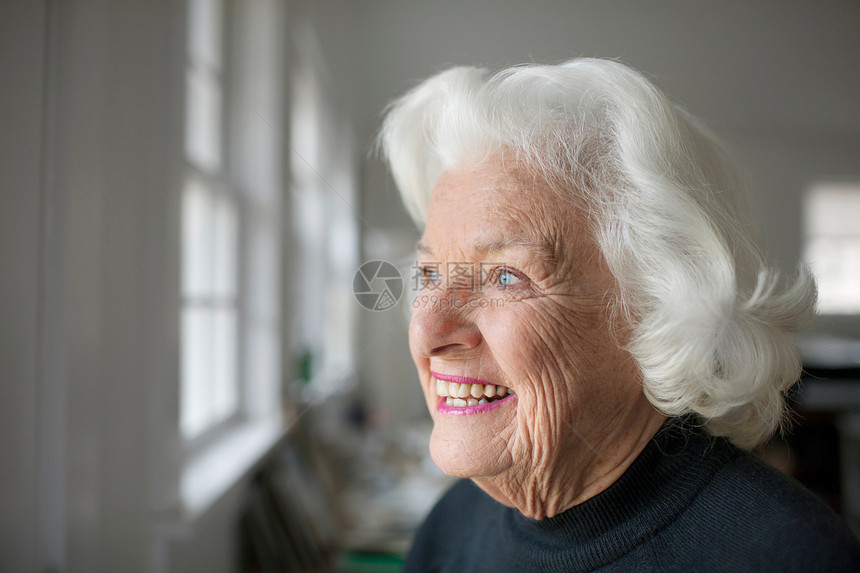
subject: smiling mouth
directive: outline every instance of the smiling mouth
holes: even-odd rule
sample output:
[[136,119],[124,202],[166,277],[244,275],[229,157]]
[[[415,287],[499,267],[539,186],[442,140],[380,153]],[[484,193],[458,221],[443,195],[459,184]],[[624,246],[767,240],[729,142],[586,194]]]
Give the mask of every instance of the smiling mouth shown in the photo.
[[484,404],[488,404],[502,399],[515,392],[504,386],[489,384],[450,382],[434,378],[437,396],[445,399],[445,405],[456,408],[462,408]]

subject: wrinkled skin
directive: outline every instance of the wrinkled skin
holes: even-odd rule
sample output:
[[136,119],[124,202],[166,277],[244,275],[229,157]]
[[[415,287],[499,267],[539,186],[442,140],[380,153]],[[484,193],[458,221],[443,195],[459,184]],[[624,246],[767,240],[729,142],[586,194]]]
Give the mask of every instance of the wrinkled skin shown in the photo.
[[[500,155],[480,163],[467,163],[442,175],[433,191],[419,257],[420,263],[432,269],[437,262],[442,275],[432,275],[415,302],[410,327],[410,347],[434,423],[430,447],[433,459],[445,473],[471,479],[492,497],[534,519],[549,518],[593,496],[617,480],[660,427],[664,419],[644,398],[635,361],[622,348],[626,337],[621,318],[612,312],[616,285],[595,242],[584,213],[554,193],[545,182]],[[437,413],[437,395],[431,372],[464,376],[510,387],[517,397],[493,411],[469,416]],[[444,275],[447,263],[473,263],[475,276],[488,275],[473,289],[454,289],[454,281]],[[435,305],[422,295],[437,297]]]

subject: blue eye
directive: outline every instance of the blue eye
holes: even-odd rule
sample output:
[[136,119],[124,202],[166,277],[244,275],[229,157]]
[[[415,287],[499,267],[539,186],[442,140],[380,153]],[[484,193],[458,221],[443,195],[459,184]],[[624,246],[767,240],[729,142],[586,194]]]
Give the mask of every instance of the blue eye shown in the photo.
[[425,286],[432,284],[438,283],[442,280],[441,275],[438,271],[438,267],[435,265],[431,266],[423,266],[419,268],[421,283]]
[[511,287],[522,281],[522,279],[509,269],[505,268],[497,269],[495,280],[496,286],[503,288]]

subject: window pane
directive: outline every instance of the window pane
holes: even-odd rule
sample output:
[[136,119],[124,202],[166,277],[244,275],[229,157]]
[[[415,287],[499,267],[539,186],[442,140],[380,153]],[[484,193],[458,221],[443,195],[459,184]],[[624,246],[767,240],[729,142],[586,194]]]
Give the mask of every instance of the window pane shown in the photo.
[[182,431],[186,438],[192,438],[234,414],[238,406],[237,374],[238,326],[236,299],[238,266],[238,217],[236,203],[231,197],[208,186],[199,178],[189,175],[183,197],[183,290],[184,298],[182,368]]
[[183,312],[183,331],[181,413],[180,427],[185,439],[193,439],[211,427],[235,414],[239,404],[237,359],[238,353],[238,323],[236,309],[232,307],[217,307],[188,305]]
[[816,276],[819,289],[819,311],[823,314],[860,314],[860,227],[857,223],[857,217],[860,212],[860,184],[848,182],[821,182],[812,187],[807,193],[804,213],[806,229],[805,257]]
[[818,237],[808,241],[806,257],[816,276],[819,288],[819,311],[825,314],[860,314],[860,238],[832,237]]
[[211,312],[199,307],[186,307],[183,312],[182,331],[182,373],[181,396],[181,414],[180,425],[183,436],[188,440],[200,435],[210,424],[212,418],[209,395],[209,386],[212,376],[211,350],[213,346],[213,330],[211,326]]
[[304,186],[319,179],[314,170],[320,168],[320,134],[322,130],[320,106],[321,95],[314,74],[309,72],[305,66],[300,66],[295,72],[293,84],[292,103],[290,115],[291,127],[290,141],[294,151],[290,156],[290,168],[294,178]]
[[186,298],[208,299],[233,302],[237,294],[238,272],[238,210],[234,199],[209,187],[198,178],[191,176],[187,179],[183,200],[183,293]]
[[280,404],[272,401],[271,396],[277,395],[277,389],[279,384],[280,360],[280,354],[278,346],[279,334],[279,324],[275,321],[266,322],[258,320],[249,325],[245,333],[248,343],[247,361],[244,367],[244,374],[248,380],[253,380],[254,392],[246,395],[246,405],[251,415],[264,416],[277,412]]
[[186,152],[188,159],[204,170],[212,172],[219,169],[221,165],[222,99],[221,88],[216,77],[207,70],[196,70],[192,68],[186,74],[187,83],[186,106]]
[[858,224],[858,214],[860,214],[860,185],[847,183],[825,183],[814,186],[807,195],[805,219],[807,235],[838,235],[860,237],[860,224]]
[[215,295],[220,298],[233,299],[236,295],[238,267],[238,215],[235,201],[230,197],[222,195],[215,198],[212,215],[214,251],[215,255],[214,260],[212,287]]
[[219,0],[189,0],[189,57],[193,63],[216,69],[220,69],[222,58],[223,3]]
[[213,310],[212,316],[213,324],[213,344],[211,360],[212,368],[211,388],[213,421],[217,422],[227,418],[235,412],[238,405],[237,372],[237,320],[234,308],[220,308]]
[[182,259],[183,275],[183,292],[185,297],[206,297],[212,294],[213,272],[216,256],[214,238],[214,211],[211,190],[207,189],[198,179],[187,178],[183,199],[183,255]]

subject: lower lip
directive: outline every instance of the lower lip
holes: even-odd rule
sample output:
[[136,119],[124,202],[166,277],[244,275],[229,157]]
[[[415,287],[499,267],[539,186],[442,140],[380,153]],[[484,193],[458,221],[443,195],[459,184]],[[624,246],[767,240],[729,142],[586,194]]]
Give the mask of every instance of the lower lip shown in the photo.
[[504,398],[491,402],[463,407],[458,407],[450,406],[445,403],[447,397],[440,397],[437,406],[437,411],[442,414],[459,415],[468,415],[485,413],[496,409],[511,401],[516,399],[516,394],[511,394]]

